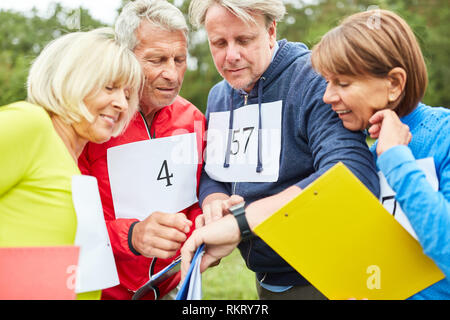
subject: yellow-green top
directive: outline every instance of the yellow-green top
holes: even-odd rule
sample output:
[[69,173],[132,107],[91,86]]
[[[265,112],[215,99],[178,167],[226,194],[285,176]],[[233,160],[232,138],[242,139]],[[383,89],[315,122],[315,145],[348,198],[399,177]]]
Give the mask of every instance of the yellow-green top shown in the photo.
[[[55,130],[48,114],[43,108],[26,102],[18,102],[0,108],[0,247],[44,246],[74,245],[77,223],[76,213],[73,205],[71,185],[72,176],[81,174],[77,166],[63,142]],[[99,299],[101,291],[78,294],[77,299]]]

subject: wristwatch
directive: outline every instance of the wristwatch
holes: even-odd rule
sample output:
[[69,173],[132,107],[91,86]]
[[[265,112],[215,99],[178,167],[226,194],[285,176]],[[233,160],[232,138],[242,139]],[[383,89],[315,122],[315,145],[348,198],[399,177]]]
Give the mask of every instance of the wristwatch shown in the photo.
[[238,204],[233,206],[228,209],[234,216],[238,224],[240,231],[241,236],[241,240],[245,240],[251,237],[253,234],[248,224],[245,214],[245,202],[242,202]]

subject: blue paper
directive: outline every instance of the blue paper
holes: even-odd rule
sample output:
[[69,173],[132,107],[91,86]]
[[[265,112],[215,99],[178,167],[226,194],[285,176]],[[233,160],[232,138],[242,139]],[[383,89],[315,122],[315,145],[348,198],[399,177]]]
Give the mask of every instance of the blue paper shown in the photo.
[[200,264],[202,257],[204,253],[204,244],[202,244],[197,250],[192,260],[187,274],[177,295],[175,299],[178,300],[202,300],[202,288],[200,269]]

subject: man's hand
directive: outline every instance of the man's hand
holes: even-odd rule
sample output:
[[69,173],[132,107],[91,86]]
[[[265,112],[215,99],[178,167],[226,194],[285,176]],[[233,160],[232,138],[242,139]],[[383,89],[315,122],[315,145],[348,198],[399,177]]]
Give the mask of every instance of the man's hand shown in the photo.
[[187,238],[186,234],[190,231],[192,224],[183,213],[175,213],[177,214],[158,212],[154,212],[148,217],[135,225],[132,235],[132,244],[135,250],[146,257],[155,257],[165,259],[173,257],[180,248],[182,244]]
[[198,216],[196,220],[196,228],[199,228],[205,225],[207,225],[219,219],[228,214],[228,209],[234,204],[244,201],[243,197],[236,195],[232,195],[230,198],[228,195],[222,194],[216,193],[218,194],[212,194],[205,198],[203,205],[203,214]]

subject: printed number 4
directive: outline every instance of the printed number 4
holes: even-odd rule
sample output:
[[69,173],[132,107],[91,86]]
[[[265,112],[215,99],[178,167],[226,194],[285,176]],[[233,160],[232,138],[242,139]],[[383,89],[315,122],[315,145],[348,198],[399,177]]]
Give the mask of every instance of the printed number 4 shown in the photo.
[[[167,160],[164,160],[158,175],[157,180],[166,180],[167,183],[166,186],[167,187],[172,185],[170,178],[173,178],[173,174],[170,174],[169,171],[167,163]],[[165,176],[162,176],[163,172],[164,171]]]

